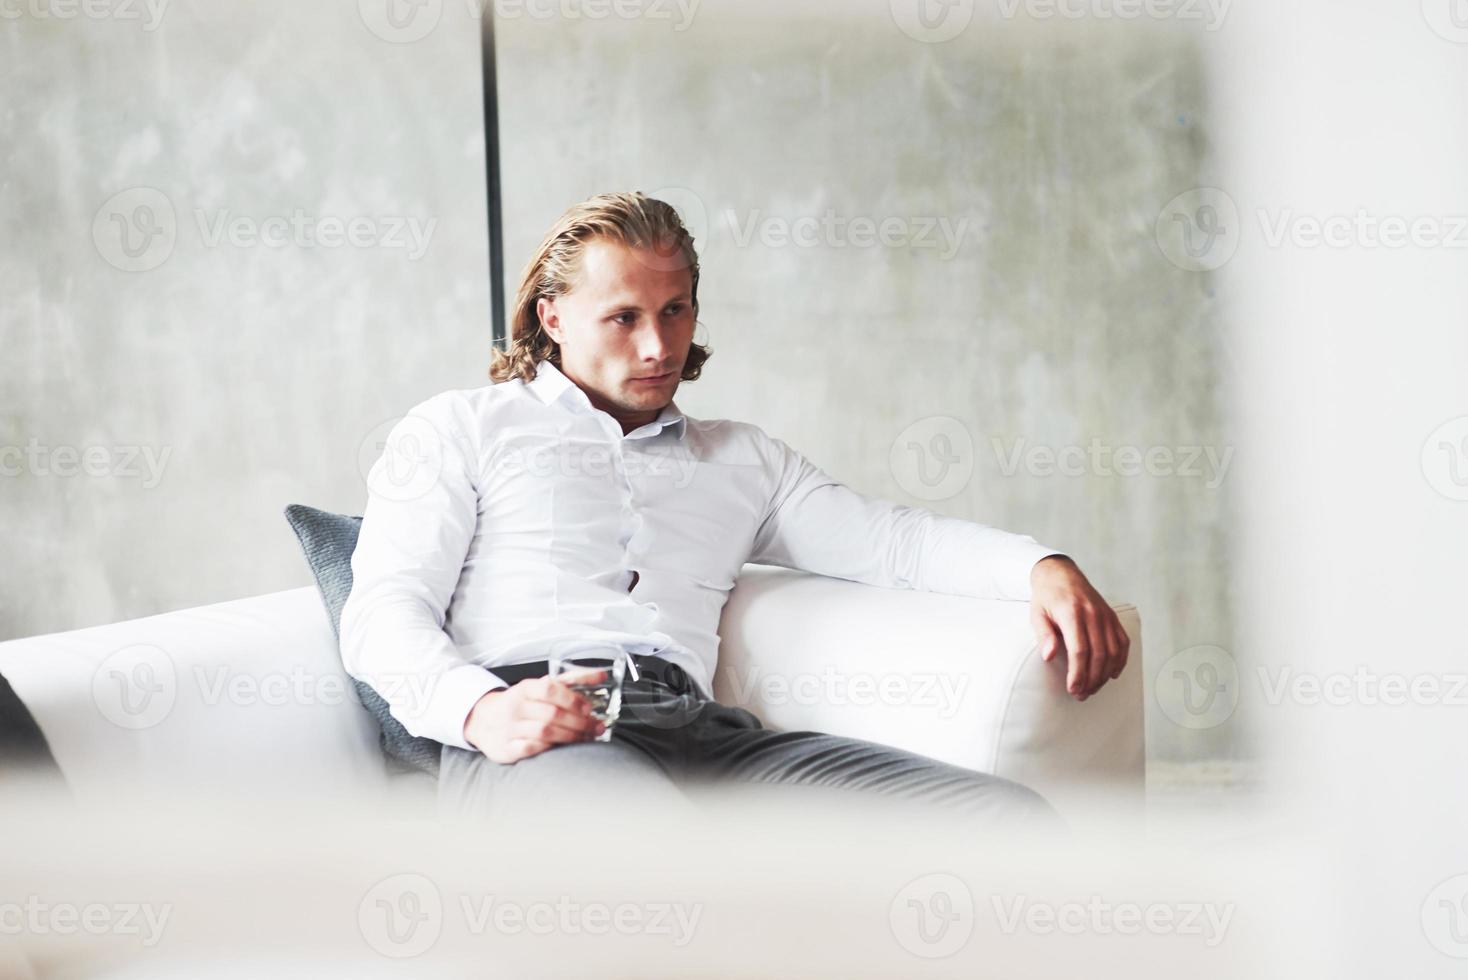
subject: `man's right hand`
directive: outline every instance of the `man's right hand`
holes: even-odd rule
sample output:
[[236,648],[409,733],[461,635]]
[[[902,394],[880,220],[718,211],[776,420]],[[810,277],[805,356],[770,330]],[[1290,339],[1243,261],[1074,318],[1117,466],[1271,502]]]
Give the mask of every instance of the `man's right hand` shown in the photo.
[[559,744],[588,741],[603,731],[603,724],[591,716],[591,704],[585,697],[569,688],[563,681],[549,676],[522,680],[512,686],[486,693],[473,706],[464,725],[465,739],[492,761],[507,764],[538,754]]

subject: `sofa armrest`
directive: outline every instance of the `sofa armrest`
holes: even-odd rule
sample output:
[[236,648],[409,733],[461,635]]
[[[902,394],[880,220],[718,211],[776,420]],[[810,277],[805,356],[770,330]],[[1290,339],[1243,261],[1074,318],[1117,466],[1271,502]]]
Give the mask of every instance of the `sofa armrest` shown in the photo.
[[1026,602],[977,599],[881,588],[774,567],[747,565],[725,606],[720,631],[722,639],[714,697],[754,712],[768,727],[786,730],[816,730],[891,745],[951,763],[1013,779],[1039,791],[1063,812],[1075,814],[1103,793],[1108,806],[1134,810],[1144,795],[1144,736],[1140,622],[1134,606],[1115,607],[1132,641],[1127,670],[1082,704],[1065,693],[1063,657],[1046,664],[1039,656]]

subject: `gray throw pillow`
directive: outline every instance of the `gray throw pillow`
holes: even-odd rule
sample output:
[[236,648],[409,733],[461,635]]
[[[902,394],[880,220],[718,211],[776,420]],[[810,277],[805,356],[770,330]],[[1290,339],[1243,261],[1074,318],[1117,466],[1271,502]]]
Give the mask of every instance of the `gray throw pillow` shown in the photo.
[[[351,558],[356,546],[362,517],[336,514],[293,503],[285,509],[285,516],[300,542],[326,607],[334,634],[339,638],[341,612],[351,591],[353,580]],[[379,741],[391,768],[400,771],[422,771],[437,777],[442,744],[432,739],[412,736],[390,712],[386,702],[370,685],[351,677],[360,701],[377,722],[380,734]]]

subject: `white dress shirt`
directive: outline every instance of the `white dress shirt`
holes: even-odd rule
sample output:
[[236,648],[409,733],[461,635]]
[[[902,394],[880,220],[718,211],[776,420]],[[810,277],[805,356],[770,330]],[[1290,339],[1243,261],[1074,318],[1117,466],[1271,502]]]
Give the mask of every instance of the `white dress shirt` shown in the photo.
[[346,671],[377,689],[409,733],[468,749],[462,730],[470,709],[486,692],[506,686],[492,671],[497,666],[546,659],[551,651],[609,646],[660,657],[680,665],[706,691],[711,691],[719,645],[717,630],[723,606],[745,562],[778,565],[878,586],[982,597],[1028,599],[1031,566],[1055,552],[1025,536],[862,495],[834,480],[784,443],[747,422],[691,419],[670,402],[656,420],[628,433],[551,363],[543,361],[535,379],[444,392],[418,405],[393,428],[368,478],[369,496],[352,564],[354,585],[340,620],[341,651]]

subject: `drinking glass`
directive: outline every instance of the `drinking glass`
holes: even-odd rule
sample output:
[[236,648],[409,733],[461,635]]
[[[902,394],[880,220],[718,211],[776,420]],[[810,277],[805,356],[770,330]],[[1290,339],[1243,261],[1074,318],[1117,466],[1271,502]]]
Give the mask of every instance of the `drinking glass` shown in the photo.
[[594,739],[601,742],[610,741],[613,729],[621,710],[623,681],[628,669],[629,656],[623,649],[612,647],[556,651],[548,660],[550,676],[562,679],[570,688],[588,699],[592,707],[592,716],[604,724],[606,729]]

